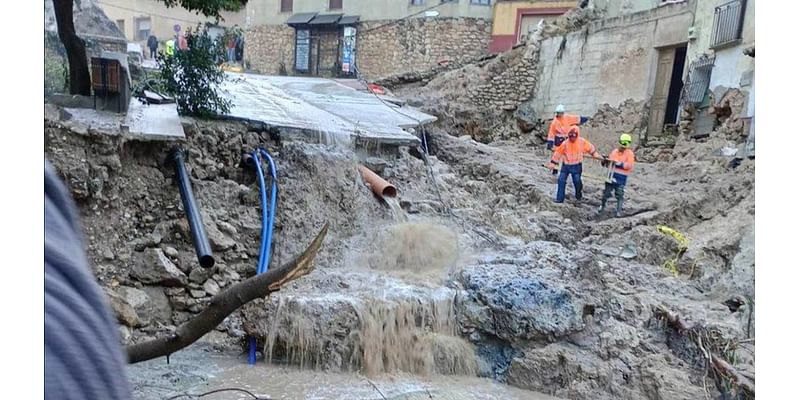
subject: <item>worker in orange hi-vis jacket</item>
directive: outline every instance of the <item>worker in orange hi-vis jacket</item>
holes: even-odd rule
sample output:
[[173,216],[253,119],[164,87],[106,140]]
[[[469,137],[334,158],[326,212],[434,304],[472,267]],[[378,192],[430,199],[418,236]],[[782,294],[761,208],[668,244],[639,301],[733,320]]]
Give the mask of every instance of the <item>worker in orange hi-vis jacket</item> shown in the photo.
[[576,200],[582,200],[582,183],[581,179],[582,169],[582,163],[584,154],[589,154],[593,157],[598,158],[604,158],[588,140],[579,136],[579,128],[576,126],[571,126],[568,132],[568,139],[559,146],[554,149],[550,164],[550,168],[555,169],[560,161],[564,161],[557,182],[558,184],[555,202],[560,204],[564,202],[567,177],[571,174],[575,192],[575,196]]
[[604,190],[601,205],[597,214],[603,213],[605,210],[607,199],[610,198],[613,191],[617,200],[615,215],[618,219],[621,215],[624,193],[624,189],[629,175],[633,170],[635,162],[635,157],[634,153],[630,148],[632,137],[628,134],[622,134],[619,139],[619,146],[610,153],[607,160],[602,161],[603,167],[609,167],[613,164],[612,182],[606,182]]
[[588,121],[588,117],[565,114],[565,106],[560,104],[556,107],[555,116],[551,122],[548,130],[547,141],[547,149],[551,150],[555,147],[559,146],[563,141],[567,139],[569,128],[575,125],[581,125]]

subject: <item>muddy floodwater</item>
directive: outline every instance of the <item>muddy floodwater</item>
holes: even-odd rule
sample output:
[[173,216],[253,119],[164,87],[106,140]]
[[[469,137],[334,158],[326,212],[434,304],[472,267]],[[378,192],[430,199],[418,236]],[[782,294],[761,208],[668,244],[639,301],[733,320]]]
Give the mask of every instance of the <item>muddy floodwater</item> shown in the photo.
[[[402,373],[378,375],[369,378],[360,374],[302,370],[294,366],[269,365],[260,360],[255,366],[248,365],[245,354],[215,352],[203,345],[194,345],[171,356],[169,365],[164,358],[141,363],[130,366],[128,371],[136,399],[163,400],[183,394],[198,395],[218,389],[229,388],[244,389],[262,398],[279,399],[374,399],[411,400],[416,399],[475,400],[551,400],[557,398],[519,389],[484,378],[461,376],[418,376]],[[204,396],[207,400],[236,399],[253,399],[244,392],[227,391]]]

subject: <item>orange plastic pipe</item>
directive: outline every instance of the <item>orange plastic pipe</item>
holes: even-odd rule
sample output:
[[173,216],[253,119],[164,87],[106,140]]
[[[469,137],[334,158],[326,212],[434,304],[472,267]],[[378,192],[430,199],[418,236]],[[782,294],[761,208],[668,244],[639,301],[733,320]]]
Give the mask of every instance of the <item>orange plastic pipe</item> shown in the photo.
[[359,165],[358,168],[363,178],[368,183],[375,194],[384,197],[397,197],[397,188],[366,167]]

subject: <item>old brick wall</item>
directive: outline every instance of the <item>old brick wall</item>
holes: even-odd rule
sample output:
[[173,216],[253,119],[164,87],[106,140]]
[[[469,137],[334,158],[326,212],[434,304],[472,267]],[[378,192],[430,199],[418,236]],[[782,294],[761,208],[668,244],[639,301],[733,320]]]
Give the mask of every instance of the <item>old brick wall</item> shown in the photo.
[[285,25],[263,25],[248,29],[245,33],[245,60],[249,64],[250,68],[264,74],[275,75],[281,73],[281,63],[285,66],[286,72],[291,74],[293,65],[294,55],[294,29]]
[[[394,23],[378,29],[369,30],[383,25],[390,21],[374,21],[362,22],[358,27],[358,34],[356,42],[356,60],[360,73],[368,79],[376,79],[408,72],[428,70],[441,61],[448,60],[452,62],[471,59],[487,53],[491,34],[491,21],[477,18],[439,18],[433,19],[415,18]],[[265,74],[278,74],[279,66],[282,61],[288,74],[293,74],[294,46],[294,29],[284,25],[262,25],[250,29],[245,33],[246,49],[246,59],[251,68]],[[321,68],[329,68],[334,62],[335,52],[322,52],[320,64]],[[325,43],[329,42],[326,34]]]
[[487,53],[491,35],[491,21],[477,18],[440,18],[432,19],[416,18],[402,21],[379,29],[370,30],[386,23],[388,21],[373,21],[365,22],[360,25],[357,40],[357,64],[362,75],[371,79],[375,79],[408,72],[427,70],[441,61],[446,60],[455,61],[474,58]]
[[515,109],[523,102],[530,98],[537,81],[537,71],[538,53],[533,45],[522,48],[518,48],[500,55],[495,59],[486,64],[484,71],[487,75],[484,83],[471,88],[468,92],[470,98],[473,103],[481,106],[511,111]]

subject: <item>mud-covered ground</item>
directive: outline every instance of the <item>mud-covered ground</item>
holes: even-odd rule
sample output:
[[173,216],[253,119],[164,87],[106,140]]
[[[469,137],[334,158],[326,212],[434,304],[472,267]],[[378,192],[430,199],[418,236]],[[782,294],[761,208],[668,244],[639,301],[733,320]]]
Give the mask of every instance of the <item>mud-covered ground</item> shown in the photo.
[[[669,162],[639,163],[629,181],[623,218],[596,217],[602,183],[586,179],[584,201],[574,202],[570,184],[566,204],[553,204],[554,178],[541,166],[550,156],[528,136],[484,145],[440,128],[429,132],[430,169],[417,149],[368,153],[310,143],[281,141],[277,132],[250,131],[242,123],[186,121],[188,165],[218,265],[203,271],[196,260],[171,167],[164,164],[170,145],[127,141],[53,118],[45,120],[46,154],[68,184],[79,205],[94,271],[119,316],[122,342],[136,343],[170,331],[206,306],[214,294],[255,273],[261,227],[258,189],[253,172],[239,167],[242,153],[264,145],[275,155],[278,169],[279,199],[272,264],[279,265],[300,252],[326,221],[332,225],[313,272],[265,301],[251,302],[203,339],[219,349],[242,350],[245,334],[256,335],[268,359],[324,370],[376,373],[403,371],[424,375],[471,373],[526,389],[566,398],[591,399],[645,398],[656,399],[719,397],[731,380],[716,379],[703,354],[714,351],[747,376],[754,374],[754,162],[746,159],[735,169],[716,151],[726,143],[713,137],[705,143],[679,141]],[[398,224],[390,208],[374,196],[357,173],[360,161],[396,185],[410,225]],[[678,242],[655,228],[662,223],[688,236],[689,246],[676,263],[677,275],[663,266],[678,254]],[[655,315],[658,306],[678,314],[693,330],[679,333]]]

